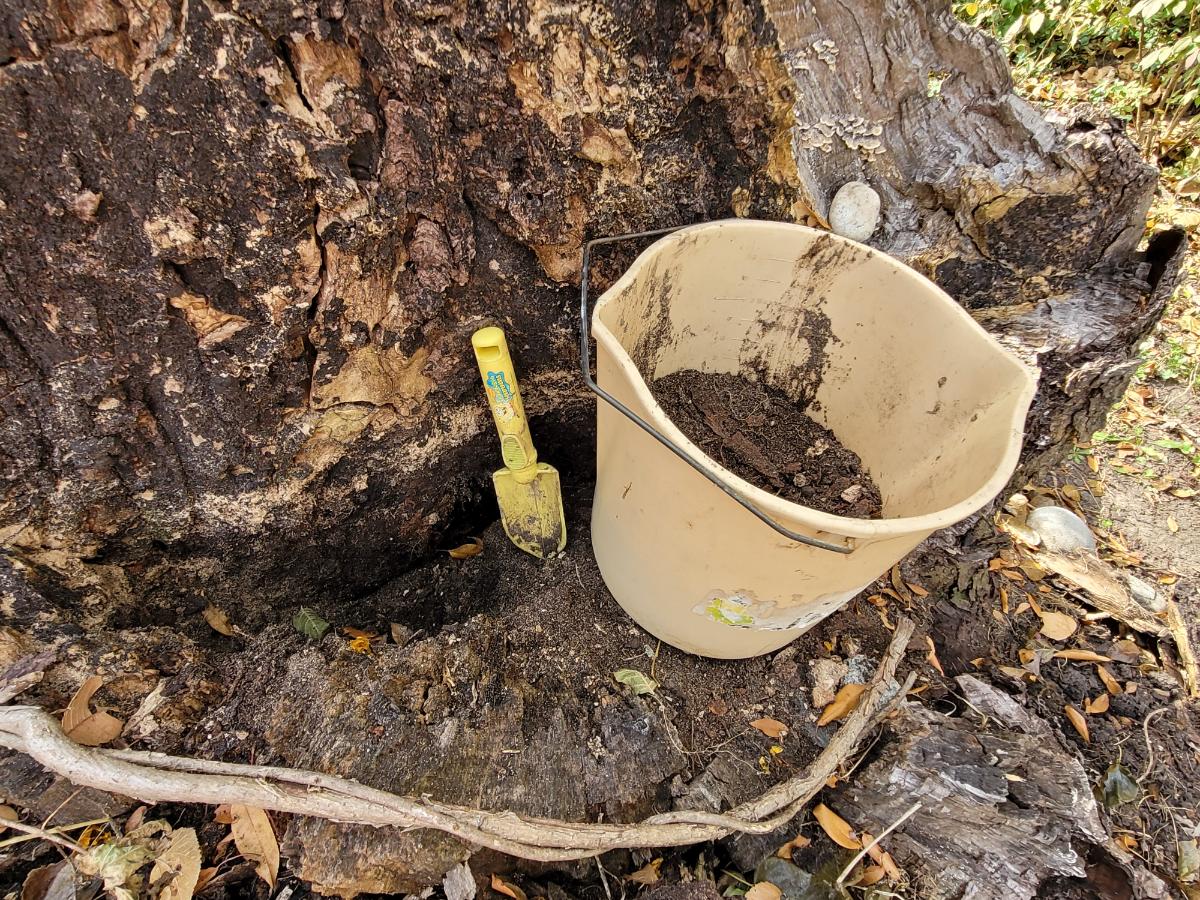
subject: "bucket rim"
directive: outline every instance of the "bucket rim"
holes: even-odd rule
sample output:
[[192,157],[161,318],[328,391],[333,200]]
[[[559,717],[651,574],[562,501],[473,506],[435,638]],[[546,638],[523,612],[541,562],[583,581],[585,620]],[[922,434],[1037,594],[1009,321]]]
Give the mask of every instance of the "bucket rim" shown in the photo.
[[[646,421],[747,502],[771,516],[809,530],[863,539],[882,540],[923,532],[928,533],[956,524],[986,506],[1004,488],[1018,465],[1028,410],[1038,386],[1040,370],[1025,363],[984,329],[972,316],[939,286],[897,258],[868,245],[819,229],[795,223],[736,218],[710,221],[687,226],[663,236],[644,249],[624,273],[596,299],[591,312],[591,332],[598,346],[602,345],[622,369],[632,373],[631,388],[644,408]],[[754,485],[723,467],[685,436],[661,408],[629,354],[600,318],[612,298],[626,289],[653,260],[671,246],[703,232],[730,229],[745,230],[787,230],[850,246],[889,266],[901,277],[924,287],[952,315],[956,316],[1014,371],[1022,388],[1011,396],[1007,446],[995,471],[978,489],[956,503],[933,512],[909,516],[862,519],[827,513],[784,499]]]

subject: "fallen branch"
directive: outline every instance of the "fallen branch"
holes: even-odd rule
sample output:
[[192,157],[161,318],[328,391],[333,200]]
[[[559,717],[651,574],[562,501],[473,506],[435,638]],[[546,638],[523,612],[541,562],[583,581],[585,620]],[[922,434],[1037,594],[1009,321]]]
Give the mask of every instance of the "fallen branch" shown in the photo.
[[344,823],[443,830],[470,843],[529,860],[554,861],[590,857],[612,849],[685,845],[716,839],[734,832],[769,833],[789,821],[822,787],[868,731],[901,700],[914,680],[912,675],[899,687],[893,678],[915,626],[901,618],[870,687],[855,710],[807,770],[724,814],[699,811],[676,811],[656,815],[634,824],[576,823],[468,808],[427,799],[401,796],[337,777],[305,770],[209,761],[148,752],[86,748],[65,737],[57,720],[39,708],[27,706],[0,707],[0,745],[29,755],[43,766],[74,783],[151,802],[241,804]]

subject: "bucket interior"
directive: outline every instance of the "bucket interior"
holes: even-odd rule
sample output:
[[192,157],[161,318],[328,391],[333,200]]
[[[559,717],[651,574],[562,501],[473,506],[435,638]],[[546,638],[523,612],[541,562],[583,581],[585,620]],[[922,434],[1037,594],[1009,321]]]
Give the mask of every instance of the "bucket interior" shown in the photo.
[[[730,222],[683,231],[658,242],[597,305],[596,318],[620,345],[646,383],[684,369],[743,375],[781,389],[859,456],[882,493],[884,518],[923,516],[946,510],[972,498],[1011,460],[1031,393],[1032,375],[970,319],[948,296],[900,262],[870,249],[806,227],[753,222]],[[661,422],[666,414],[649,398],[646,415]]]

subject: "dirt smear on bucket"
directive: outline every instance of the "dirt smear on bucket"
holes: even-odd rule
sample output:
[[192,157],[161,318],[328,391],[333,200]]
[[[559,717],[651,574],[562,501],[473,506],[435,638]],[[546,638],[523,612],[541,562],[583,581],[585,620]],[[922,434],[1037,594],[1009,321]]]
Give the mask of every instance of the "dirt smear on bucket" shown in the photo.
[[666,414],[694,444],[725,468],[750,483],[791,502],[836,515],[860,518],[879,518],[882,506],[880,492],[856,454],[842,445],[831,432],[809,417],[800,405],[775,388],[735,375],[682,370],[650,383],[651,391]]

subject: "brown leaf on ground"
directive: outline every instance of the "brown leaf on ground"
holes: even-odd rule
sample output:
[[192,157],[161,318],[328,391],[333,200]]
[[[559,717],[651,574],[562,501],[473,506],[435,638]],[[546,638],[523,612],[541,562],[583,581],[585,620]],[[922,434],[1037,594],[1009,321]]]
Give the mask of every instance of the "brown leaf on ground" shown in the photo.
[[1082,713],[1069,704],[1063,708],[1067,718],[1085,743],[1090,743],[1090,735],[1086,721]]
[[461,560],[473,557],[479,554],[483,551],[484,547],[483,541],[479,538],[472,538],[470,543],[464,544],[447,551],[450,557],[457,560]]
[[821,727],[834,721],[839,721],[847,716],[857,707],[866,688],[864,684],[847,684],[840,689],[832,702],[824,708],[817,722],[817,726]]
[[19,815],[16,810],[12,807],[4,804],[0,804],[0,834],[2,834],[7,830],[7,826],[3,825],[5,821],[19,821]]
[[1065,640],[1075,633],[1078,628],[1078,622],[1072,616],[1059,612],[1047,610],[1043,610],[1040,615],[1042,620],[1040,631],[1043,635],[1052,640],[1061,641]]
[[99,676],[92,676],[83,683],[73,697],[64,713],[62,725],[64,733],[70,738],[80,744],[93,747],[103,745],[119,736],[124,726],[123,721],[102,710],[93,712],[90,705],[92,697],[103,684],[103,679]]
[[863,887],[868,887],[877,883],[883,879],[886,873],[882,865],[872,865],[863,869],[862,873],[856,882],[854,886]]
[[512,882],[506,880],[496,873],[492,873],[490,884],[491,888],[497,892],[516,900],[526,900],[526,893],[519,886]]
[[778,739],[789,733],[789,727],[783,723],[772,718],[763,717],[750,722],[750,725],[761,732],[765,735],[774,739]]
[[236,631],[225,612],[214,605],[210,604],[203,611],[202,615],[206,622],[216,631],[227,636],[234,636]]
[[745,900],[781,900],[782,894],[781,889],[769,881],[762,881],[753,885],[744,895]]
[[1052,655],[1052,657],[1072,661],[1102,663],[1111,661],[1108,657],[1090,650],[1070,648],[1056,651]]
[[1115,696],[1121,693],[1121,685],[1108,669],[1103,665],[1097,665],[1097,673],[1101,681],[1103,682],[1108,693]]
[[929,591],[920,585],[913,583],[907,583],[907,587],[912,593],[918,597],[924,598],[929,595]]
[[344,634],[352,638],[364,638],[369,641],[376,639],[379,635],[375,633],[348,626],[344,626],[342,630]]
[[1085,700],[1084,712],[1088,714],[1101,714],[1108,711],[1110,702],[1108,693],[1098,695],[1094,700],[1089,699]]
[[277,879],[280,862],[279,846],[270,819],[263,809],[240,804],[231,804],[230,809],[232,835],[238,850],[244,858],[256,864],[256,872],[272,889]]
[[149,884],[158,888],[157,900],[190,900],[196,889],[201,869],[201,853],[196,832],[191,828],[174,829],[167,838],[167,847],[155,861],[149,876]]
[[846,849],[857,850],[862,848],[862,842],[848,823],[829,808],[822,803],[813,808],[813,816],[821,827],[833,842]]
[[811,840],[802,835],[798,835],[780,847],[779,847],[775,855],[781,859],[791,860],[793,850],[803,849],[811,844]]
[[231,825],[233,820],[231,813],[231,809],[229,804],[221,804],[215,808],[213,815],[213,821],[219,824]]
[[926,634],[926,641],[928,645],[929,651],[926,657],[927,662],[934,668],[945,678],[945,673],[943,668],[937,655],[936,648],[931,637]]
[[664,859],[660,857],[654,859],[639,869],[625,877],[625,881],[639,884],[648,885],[657,883],[660,879],[660,870]]

